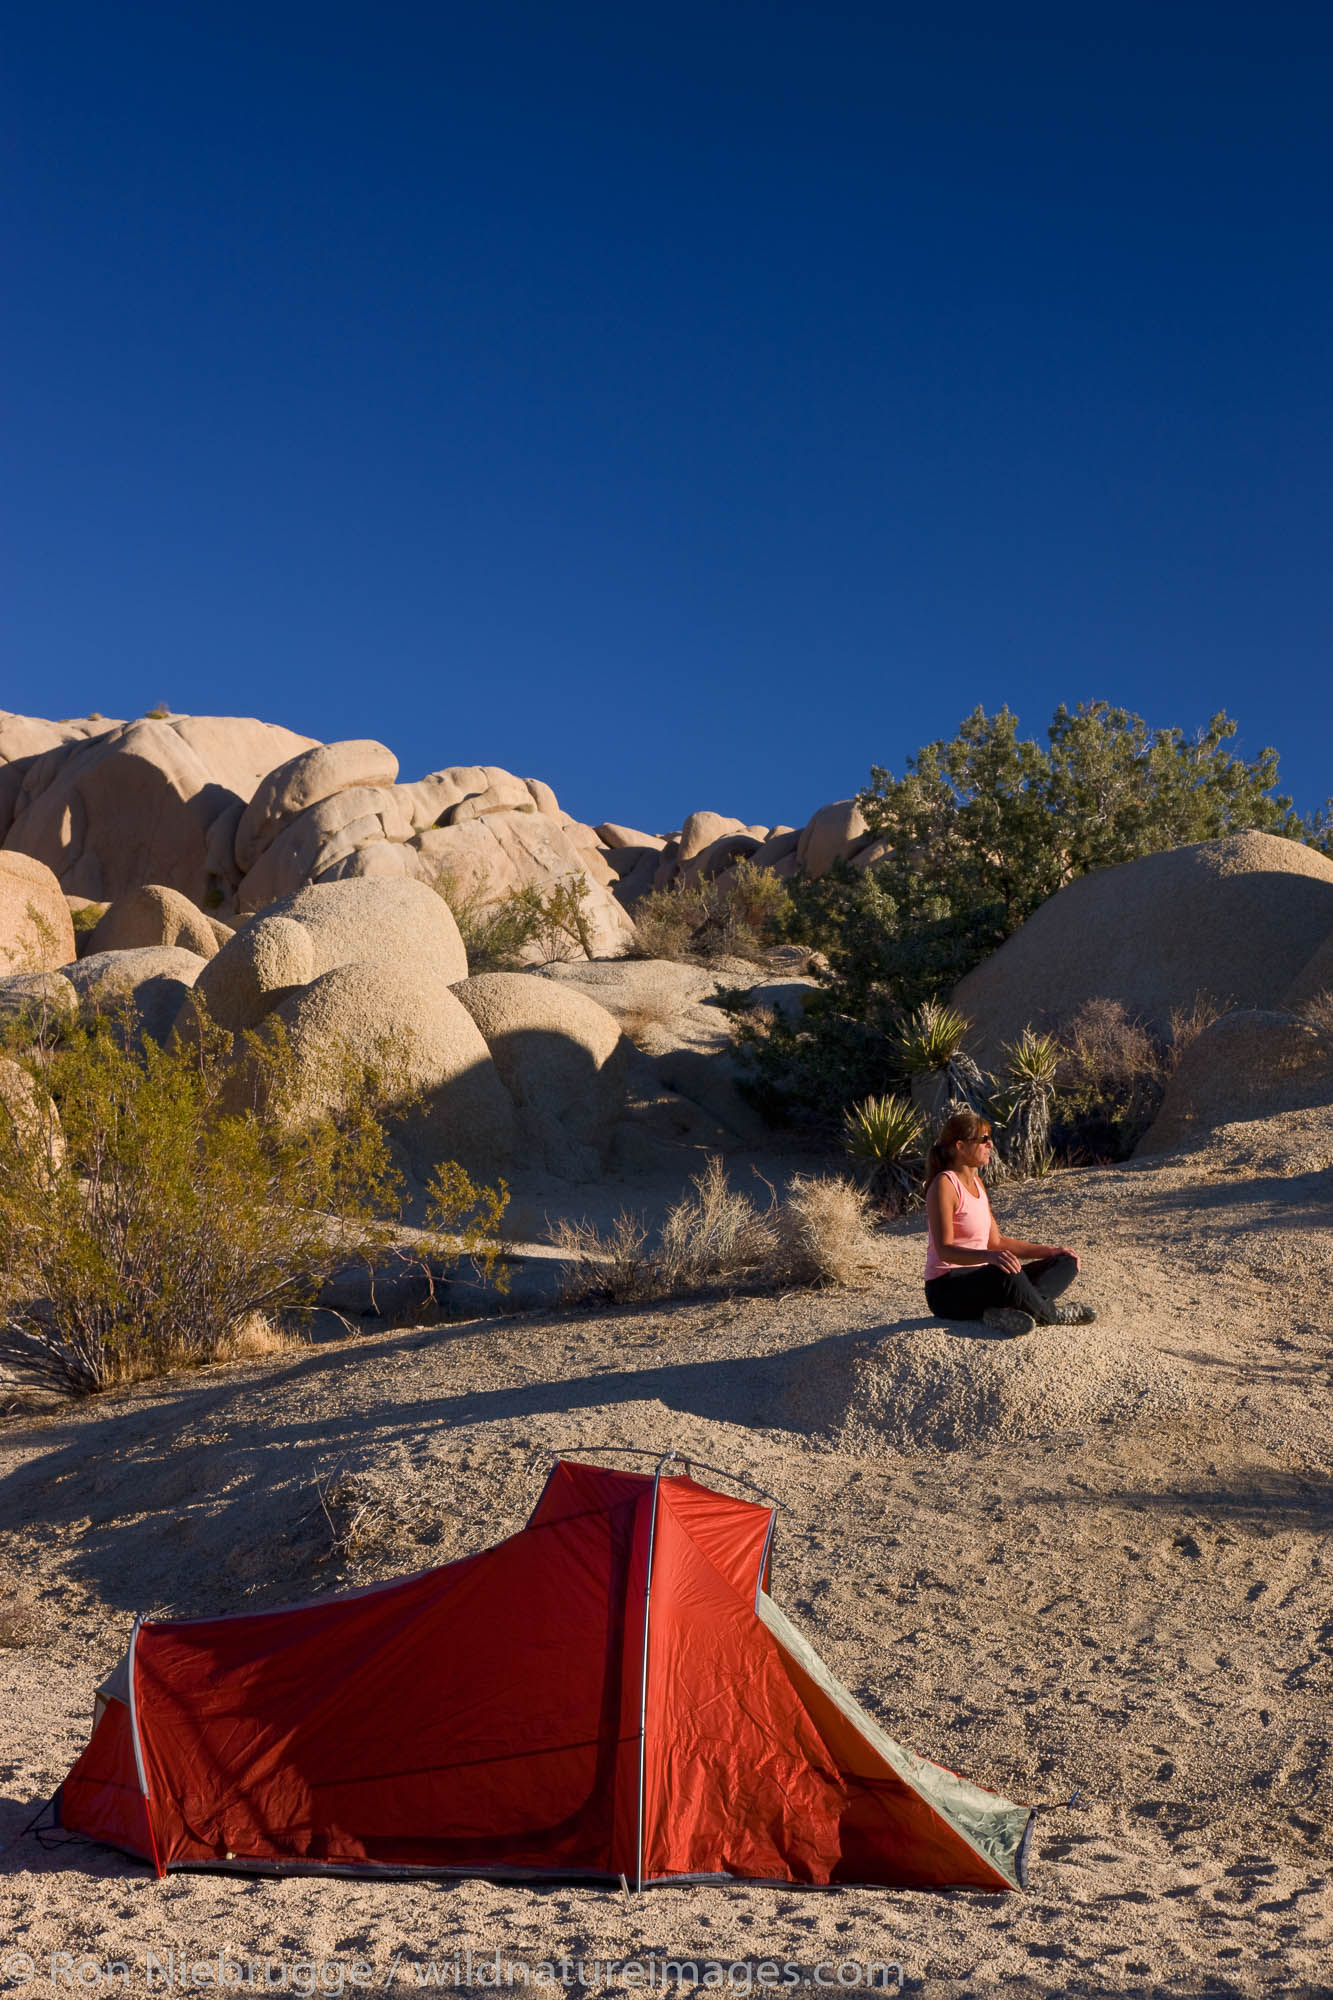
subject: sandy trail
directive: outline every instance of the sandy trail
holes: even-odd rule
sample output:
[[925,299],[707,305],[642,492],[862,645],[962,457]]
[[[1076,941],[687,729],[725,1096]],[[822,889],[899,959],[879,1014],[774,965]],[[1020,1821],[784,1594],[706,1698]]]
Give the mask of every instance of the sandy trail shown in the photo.
[[[453,1558],[521,1525],[558,1450],[665,1444],[744,1471],[788,1503],[777,1537],[773,1594],[882,1725],[904,1743],[1041,1808],[1027,1897],[680,1887],[627,1902],[618,1889],[175,1876],[158,1884],[145,1869],[100,1848],[17,1846],[0,1865],[0,1986],[47,1995],[52,1950],[126,1962],[133,1990],[145,1988],[147,1953],[368,1962],[376,1989],[423,1990],[427,1960],[486,1985],[495,1956],[531,1970],[568,1956],[570,1986],[632,1989],[606,1961],[776,1962],[804,1980],[841,1961],[901,1961],[905,1991],[935,1995],[1333,1992],[1329,1715],[1333,1692],[1332,1175],[1324,1159],[1273,1158],[1223,1139],[1196,1159],[1061,1176],[998,1198],[1012,1232],[1082,1248],[1096,1328],[999,1344],[927,1321],[920,1306],[920,1220],[882,1236],[864,1289],[486,1322],[349,1342],[257,1368],[210,1371],[0,1429],[0,1607],[16,1644],[0,1650],[0,1841],[54,1788],[86,1738],[93,1686],[120,1652],[134,1611],[194,1615],[272,1603]],[[37,1976],[20,1986],[4,1952],[31,1956]]]

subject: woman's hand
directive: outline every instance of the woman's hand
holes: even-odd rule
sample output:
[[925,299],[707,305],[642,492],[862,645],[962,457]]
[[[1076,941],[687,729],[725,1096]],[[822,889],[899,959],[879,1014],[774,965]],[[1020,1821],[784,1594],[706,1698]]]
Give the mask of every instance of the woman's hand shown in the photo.
[[1011,1274],[1020,1272],[1022,1268],[1021,1261],[1012,1251],[1005,1249],[994,1249],[987,1252],[987,1261],[1003,1271]]

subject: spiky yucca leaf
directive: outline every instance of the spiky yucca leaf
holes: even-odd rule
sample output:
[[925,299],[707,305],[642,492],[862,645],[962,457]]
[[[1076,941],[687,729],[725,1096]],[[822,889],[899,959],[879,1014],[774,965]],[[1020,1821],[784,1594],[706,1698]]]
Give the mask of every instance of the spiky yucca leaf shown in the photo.
[[906,1069],[912,1075],[936,1073],[947,1069],[958,1057],[970,1026],[969,1020],[959,1011],[940,1001],[930,1000],[925,1002],[909,1016],[899,1034],[899,1047]]
[[923,1121],[915,1106],[907,1099],[891,1095],[871,1096],[844,1113],[845,1150],[854,1157],[878,1163],[895,1163],[916,1150],[922,1133]]
[[1036,1032],[1028,1025],[1016,1041],[1005,1048],[1005,1075],[1015,1085],[1051,1088],[1055,1082],[1060,1056],[1059,1046],[1054,1036]]

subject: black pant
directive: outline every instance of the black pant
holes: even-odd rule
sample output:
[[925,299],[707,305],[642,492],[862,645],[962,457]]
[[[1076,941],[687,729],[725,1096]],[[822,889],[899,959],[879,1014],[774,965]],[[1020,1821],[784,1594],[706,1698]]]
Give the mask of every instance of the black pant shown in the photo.
[[934,1317],[950,1320],[979,1320],[987,1310],[997,1307],[1019,1308],[1043,1324],[1054,1323],[1054,1301],[1070,1286],[1078,1272],[1075,1258],[1067,1253],[1027,1262],[1018,1273],[1005,1272],[993,1264],[966,1267],[929,1281],[925,1287],[926,1300]]

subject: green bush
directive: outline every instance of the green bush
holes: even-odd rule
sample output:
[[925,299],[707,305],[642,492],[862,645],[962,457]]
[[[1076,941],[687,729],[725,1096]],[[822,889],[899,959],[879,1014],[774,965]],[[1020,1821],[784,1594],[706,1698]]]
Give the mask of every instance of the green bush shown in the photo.
[[784,938],[793,902],[783,882],[770,871],[743,857],[717,878],[649,893],[638,899],[631,910],[637,931],[631,954],[643,958],[689,959],[728,956],[761,960],[766,949]]
[[992,718],[977,708],[952,739],[923,746],[899,777],[878,766],[859,802],[873,835],[887,843],[886,857],[864,873],[840,863],[816,881],[792,883],[786,935],[823,953],[829,964],[821,986],[798,1022],[737,1022],[751,1072],[751,1095],[768,1117],[836,1128],[845,1106],[902,1087],[906,1074],[892,1042],[903,1016],[949,991],[1065,883],[1086,872],[1180,845],[1254,828],[1333,850],[1333,817],[1328,809],[1306,819],[1276,792],[1277,755],[1268,749],[1248,763],[1228,752],[1236,725],[1220,713],[1192,740],[1179,729],[1152,730],[1137,715],[1096,702],[1056,712],[1043,743],[1020,738],[1018,720],[1007,708]]
[[[294,1066],[282,1036],[250,1037],[239,1068],[231,1039],[200,1016],[191,1038],[162,1048],[134,1036],[127,1021],[102,1015],[54,1027],[40,1020],[9,1042],[6,1071],[19,1114],[0,1112],[0,1354],[40,1376],[79,1392],[214,1359],[255,1312],[272,1315],[309,1305],[326,1276],[358,1256],[369,1261],[393,1244],[401,1187],[381,1109],[386,1081],[383,1056],[373,1065],[348,1054],[335,1113],[302,1117],[293,1099]],[[451,1165],[435,1178],[428,1227],[412,1254],[433,1267],[468,1250],[469,1215],[485,1233],[503,1207],[504,1190],[476,1189]]]
[[466,951],[470,973],[517,969],[534,962],[548,963],[577,956],[592,958],[594,941],[586,910],[589,891],[586,876],[559,881],[544,891],[538,883],[522,884],[499,898],[488,898],[481,880],[469,883],[445,870],[433,885],[453,913]]
[[1056,1145],[1070,1160],[1119,1160],[1128,1157],[1153,1120],[1162,1100],[1170,1065],[1169,1051],[1142,1022],[1132,1019],[1120,1001],[1102,997],[1086,1001],[1060,1030],[1053,1121]]

